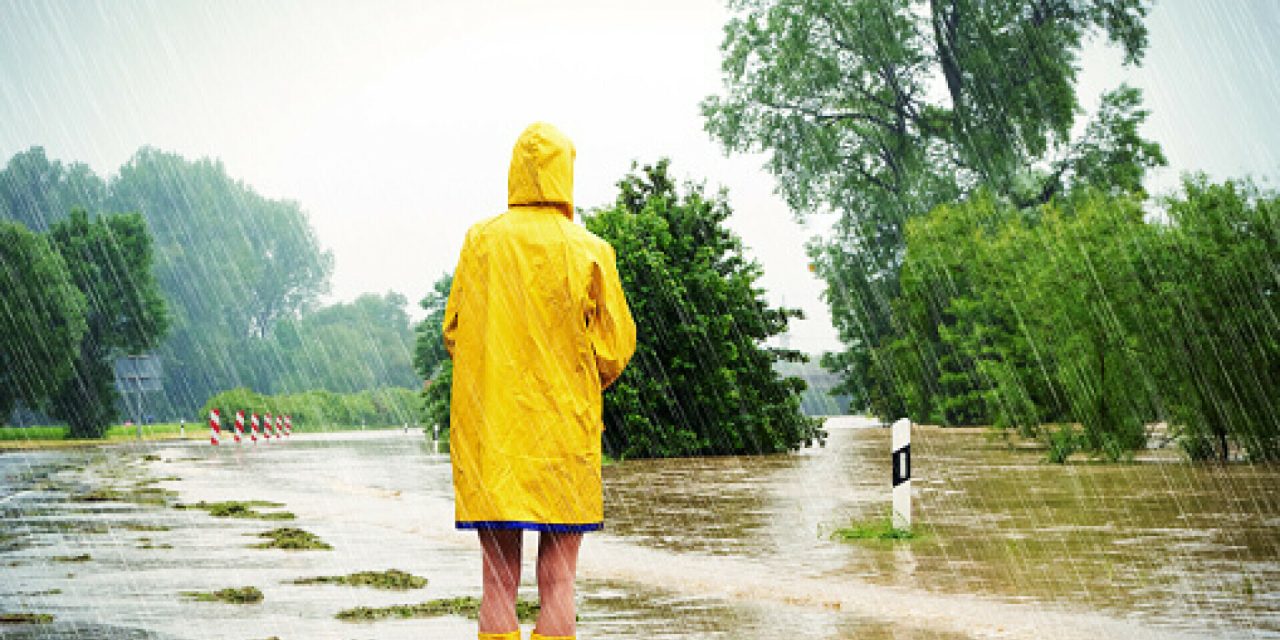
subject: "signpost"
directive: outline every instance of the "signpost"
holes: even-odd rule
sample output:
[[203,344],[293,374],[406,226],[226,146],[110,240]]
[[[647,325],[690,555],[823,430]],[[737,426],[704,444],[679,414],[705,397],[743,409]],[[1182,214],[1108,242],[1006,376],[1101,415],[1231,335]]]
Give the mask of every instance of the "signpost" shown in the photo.
[[162,390],[162,365],[159,357],[152,355],[129,355],[116,358],[113,364],[113,370],[116,388],[125,400],[126,408],[132,413],[137,430],[138,439],[142,439],[143,407],[143,394],[149,392],[158,392]]

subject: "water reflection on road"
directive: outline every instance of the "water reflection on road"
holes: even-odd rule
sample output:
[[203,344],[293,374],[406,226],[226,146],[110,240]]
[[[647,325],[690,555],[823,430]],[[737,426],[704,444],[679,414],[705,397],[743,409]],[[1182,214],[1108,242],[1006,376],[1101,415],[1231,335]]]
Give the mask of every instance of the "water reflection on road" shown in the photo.
[[[877,517],[887,508],[887,431],[834,428],[827,447],[784,456],[623,462],[606,468],[607,532],[589,537],[582,562],[580,638],[796,638],[1133,637],[1280,637],[1280,473],[1273,467],[1197,466],[1175,463],[1043,465],[1035,452],[1013,450],[977,432],[918,429],[914,444],[920,540],[855,544],[832,541],[828,532],[850,521]],[[2,637],[311,638],[474,638],[474,622],[454,617],[355,624],[334,620],[335,612],[353,606],[381,606],[478,593],[478,559],[472,534],[453,531],[448,461],[415,433],[383,432],[313,436],[253,447],[178,444],[0,455],[0,613],[43,612],[56,616],[52,625],[0,625]],[[251,535],[281,523],[213,518],[205,513],[134,501],[81,502],[71,499],[103,486],[173,489],[169,502],[258,499],[279,502],[298,517],[291,523],[333,544],[334,551],[250,550]],[[298,586],[292,578],[394,568],[429,578],[425,590],[397,593],[338,586]],[[260,605],[201,604],[178,598],[179,591],[255,585],[266,594]],[[525,591],[534,597],[531,565],[527,562]]]

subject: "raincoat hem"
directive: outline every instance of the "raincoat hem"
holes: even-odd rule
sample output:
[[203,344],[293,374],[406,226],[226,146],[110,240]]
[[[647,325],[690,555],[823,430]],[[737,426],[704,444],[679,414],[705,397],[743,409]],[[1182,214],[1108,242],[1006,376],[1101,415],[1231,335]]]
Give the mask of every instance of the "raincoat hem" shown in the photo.
[[456,521],[455,525],[457,529],[524,530],[558,533],[580,533],[600,530],[603,526],[603,522],[581,524],[543,523],[524,521]]

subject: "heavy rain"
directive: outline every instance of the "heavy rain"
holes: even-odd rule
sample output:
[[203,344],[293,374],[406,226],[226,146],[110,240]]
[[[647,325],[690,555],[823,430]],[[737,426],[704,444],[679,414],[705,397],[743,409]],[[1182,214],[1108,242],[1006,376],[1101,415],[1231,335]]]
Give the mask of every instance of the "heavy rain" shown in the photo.
[[[0,639],[470,638],[475,637],[913,639],[1280,638],[1280,138],[1280,4],[1267,0],[933,0],[484,3],[0,0]],[[478,237],[499,216],[560,231],[500,248],[489,307],[459,299],[477,281]],[[518,174],[530,130],[571,141],[568,179],[521,200]],[[476,531],[523,530],[524,564],[512,599],[498,603]],[[535,555],[583,531],[566,618]],[[571,363],[537,327],[548,319],[566,335],[591,337]],[[593,235],[613,248],[580,271],[572,239]],[[478,505],[476,494],[506,509],[551,509],[531,522]],[[589,302],[582,319],[560,307],[560,284]],[[596,395],[577,395],[561,372],[586,372]],[[490,367],[524,375],[485,378],[475,353]],[[487,333],[472,330],[477,309],[488,309]],[[580,517],[602,496],[603,520]],[[634,356],[620,316],[635,320]],[[611,277],[626,298],[606,300]]]

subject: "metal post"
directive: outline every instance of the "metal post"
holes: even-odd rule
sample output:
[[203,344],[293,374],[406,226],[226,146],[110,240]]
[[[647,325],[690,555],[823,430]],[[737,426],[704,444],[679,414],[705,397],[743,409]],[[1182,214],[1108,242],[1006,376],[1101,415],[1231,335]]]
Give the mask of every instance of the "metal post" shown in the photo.
[[891,430],[892,474],[892,526],[897,529],[910,530],[912,523],[911,498],[911,472],[910,449],[911,421],[905,417],[893,423]]

